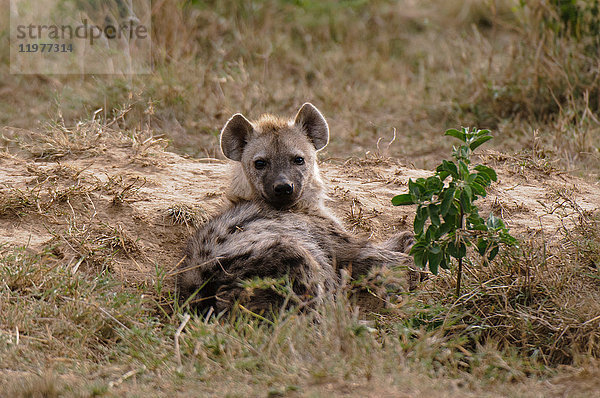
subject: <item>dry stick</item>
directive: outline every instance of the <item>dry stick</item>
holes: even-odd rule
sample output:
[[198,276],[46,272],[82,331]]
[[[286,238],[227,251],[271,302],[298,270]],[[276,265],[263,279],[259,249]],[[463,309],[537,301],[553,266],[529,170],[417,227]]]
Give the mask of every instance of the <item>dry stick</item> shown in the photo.
[[458,270],[457,277],[456,292],[456,296],[459,297],[460,295],[461,285],[462,267],[463,259],[461,256],[458,260]]
[[120,385],[121,384],[126,380],[133,376],[146,370],[146,366],[144,364],[140,369],[136,370],[137,369],[134,369],[126,373],[117,379],[117,380],[109,382],[108,386],[110,387],[108,388],[113,388]]
[[186,313],[182,322],[176,331],[174,338],[174,345],[176,360],[179,368],[183,367],[182,366],[180,349],[179,340],[180,335],[183,330],[190,319],[190,315]]
[[597,316],[593,318],[588,320],[581,325],[582,326],[584,326],[595,321],[600,319],[600,315],[598,316]]
[[[456,293],[456,297],[459,298],[460,296],[461,283],[462,271],[463,259],[461,256],[458,260],[458,272],[457,276]],[[463,224],[464,215],[462,207],[462,203],[460,206],[460,227],[461,231],[463,228],[464,222]],[[462,241],[462,239],[459,243],[459,248]]]

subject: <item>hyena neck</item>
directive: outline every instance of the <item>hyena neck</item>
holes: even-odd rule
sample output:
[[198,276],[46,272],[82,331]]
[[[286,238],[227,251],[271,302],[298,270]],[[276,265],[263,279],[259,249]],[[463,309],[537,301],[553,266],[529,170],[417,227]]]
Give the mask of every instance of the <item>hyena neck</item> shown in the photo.
[[[318,171],[317,169],[310,182],[305,188],[301,198],[297,203],[286,211],[300,212],[332,218],[331,212],[325,206],[326,195],[323,182]],[[232,205],[243,202],[251,201],[259,203],[261,205],[267,205],[262,197],[254,188],[247,179],[242,169],[241,165],[236,163],[232,168],[230,188],[227,191],[225,196],[228,202]]]

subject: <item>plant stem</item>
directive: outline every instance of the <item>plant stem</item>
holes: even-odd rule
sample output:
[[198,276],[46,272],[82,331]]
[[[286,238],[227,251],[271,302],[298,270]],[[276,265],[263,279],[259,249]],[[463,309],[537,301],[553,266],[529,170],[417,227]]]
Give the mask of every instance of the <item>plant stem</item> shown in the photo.
[[463,260],[462,257],[458,259],[458,271],[457,278],[456,293],[457,299],[460,295],[461,282],[462,270],[462,264]]
[[[457,275],[456,296],[457,298],[460,297],[461,278],[462,276],[462,267],[463,259],[461,256],[458,260],[458,271]],[[464,214],[462,206],[462,204],[460,204],[460,228],[461,234],[464,227],[463,225],[464,223]],[[460,250],[460,245],[462,241],[462,233],[461,236],[461,240],[459,241],[459,245],[457,249],[458,250]]]

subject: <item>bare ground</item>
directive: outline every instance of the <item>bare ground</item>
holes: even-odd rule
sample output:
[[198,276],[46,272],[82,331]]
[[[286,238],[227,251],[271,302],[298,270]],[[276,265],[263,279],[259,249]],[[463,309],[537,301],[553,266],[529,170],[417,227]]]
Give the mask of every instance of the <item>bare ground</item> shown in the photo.
[[[115,249],[119,249],[112,271],[128,282],[137,282],[153,276],[156,265],[169,270],[178,263],[183,244],[195,225],[219,210],[228,179],[228,167],[226,161],[215,159],[189,159],[160,149],[161,141],[150,139],[140,147],[116,145],[77,154],[68,154],[52,161],[40,161],[24,155],[3,154],[0,158],[0,205],[0,232],[3,242],[13,245],[24,245],[36,250],[53,240],[60,242],[66,256],[75,261],[83,256],[93,256],[89,248],[74,247],[68,236],[90,232],[91,245],[100,239],[115,239]],[[539,167],[533,162],[489,151],[481,157],[498,171],[499,179],[480,206],[486,215],[490,210],[506,219],[513,234],[520,236],[541,234],[551,243],[560,228],[568,225],[575,212],[567,213],[560,204],[570,200],[585,211],[596,211],[600,206],[600,186],[575,177]],[[327,159],[321,165],[322,173],[329,186],[330,201],[328,205],[350,230],[364,234],[375,240],[386,238],[394,230],[409,229],[415,208],[391,206],[390,199],[397,194],[406,192],[408,179],[428,176],[432,172],[406,167],[391,159],[371,156],[346,160]]]

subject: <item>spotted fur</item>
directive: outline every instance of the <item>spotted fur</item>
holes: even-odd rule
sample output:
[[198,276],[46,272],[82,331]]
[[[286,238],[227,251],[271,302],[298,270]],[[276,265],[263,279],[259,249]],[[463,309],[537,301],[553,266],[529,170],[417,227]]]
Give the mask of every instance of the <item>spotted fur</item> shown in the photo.
[[[411,257],[406,254],[413,242],[411,233],[403,233],[378,246],[349,234],[324,205],[325,195],[316,160],[316,153],[328,143],[329,129],[321,113],[312,104],[305,104],[292,121],[267,115],[252,123],[240,114],[234,115],[224,127],[221,136],[221,146],[225,156],[235,161],[230,189],[227,194],[229,205],[225,210],[201,227],[189,241],[185,250],[185,259],[180,266],[177,281],[180,297],[202,311],[211,307],[218,312],[230,309],[237,303],[253,311],[263,311],[277,308],[286,300],[281,293],[272,288],[252,289],[242,282],[256,278],[290,278],[295,296],[306,302],[317,302],[331,294],[339,286],[341,269],[347,270],[353,278],[358,278],[382,267],[412,267]],[[413,288],[416,280],[408,278],[407,286]]]

